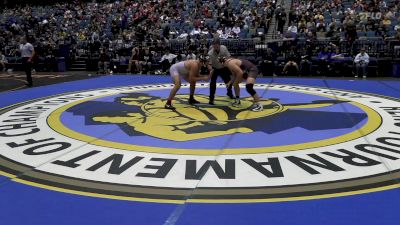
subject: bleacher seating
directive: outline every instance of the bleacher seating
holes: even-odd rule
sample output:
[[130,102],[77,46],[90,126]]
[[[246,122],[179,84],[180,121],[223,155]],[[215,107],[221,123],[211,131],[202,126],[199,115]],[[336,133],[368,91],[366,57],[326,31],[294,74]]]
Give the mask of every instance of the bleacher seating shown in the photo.
[[[219,1],[178,1],[172,5],[167,1],[148,1],[140,0],[130,2],[118,1],[111,3],[84,3],[77,5],[70,3],[59,3],[54,5],[26,7],[15,9],[0,9],[0,47],[6,54],[11,66],[18,66],[17,55],[13,53],[17,46],[17,40],[24,34],[29,33],[35,41],[35,45],[52,51],[55,56],[63,56],[70,62],[69,58],[87,57],[91,60],[96,60],[100,48],[107,48],[113,55],[118,54],[125,57],[119,64],[126,65],[132,48],[136,46],[150,46],[160,55],[166,47],[175,53],[187,51],[189,44],[199,50],[201,38],[208,38],[207,46],[210,46],[210,38],[215,35],[215,31],[224,26],[233,26],[233,21],[240,24],[241,31],[236,38],[233,34],[221,33],[223,43],[233,55],[247,57],[253,60],[261,58],[259,52],[265,50],[268,46],[274,49],[279,57],[278,66],[287,60],[285,56],[288,50],[283,43],[290,42],[289,46],[294,46],[300,55],[304,54],[304,50],[311,41],[318,49],[334,44],[342,52],[353,58],[363,47],[371,57],[371,69],[377,68],[379,58],[390,58],[394,60],[400,56],[400,52],[396,46],[400,45],[395,43],[397,33],[394,29],[398,22],[399,14],[389,20],[391,24],[386,27],[373,28],[362,21],[362,15],[380,24],[385,17],[386,9],[379,8],[379,10],[368,8],[364,1],[347,0],[309,1],[292,0],[291,8],[298,16],[293,21],[286,21],[287,26],[290,22],[297,24],[306,11],[311,12],[306,18],[308,29],[300,30],[295,34],[287,36],[296,39],[292,41],[276,40],[264,40],[268,32],[276,32],[276,26],[261,26],[250,21],[262,19],[266,14],[266,8],[270,9],[275,13],[276,1],[267,0],[258,5],[256,0],[243,1],[239,0],[227,0],[226,5],[221,6]],[[350,19],[355,26],[357,38],[349,41],[347,27]],[[196,20],[200,21],[201,34],[189,35],[197,25]],[[390,10],[397,2],[392,0],[385,2]],[[212,12],[212,17],[206,17],[203,11],[206,7]],[[330,24],[336,20],[337,24],[330,35]],[[324,18],[321,20],[314,17],[319,10]],[[59,46],[69,45],[68,54]],[[323,23],[325,28],[316,28],[317,23]],[[98,41],[92,36],[94,32],[98,35]],[[253,13],[249,15],[243,14],[248,11]],[[309,10],[305,7],[310,2]],[[284,33],[280,38],[286,37]],[[383,1],[378,0],[377,4]],[[260,48],[256,46],[265,46]]]

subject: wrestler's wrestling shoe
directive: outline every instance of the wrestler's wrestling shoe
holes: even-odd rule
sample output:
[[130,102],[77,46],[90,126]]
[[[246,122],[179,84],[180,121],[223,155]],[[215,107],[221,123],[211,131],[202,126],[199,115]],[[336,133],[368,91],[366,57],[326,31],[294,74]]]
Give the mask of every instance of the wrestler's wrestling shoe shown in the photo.
[[259,112],[263,111],[263,105],[259,103],[254,103],[250,108],[250,110],[255,112]]
[[177,109],[173,106],[171,105],[173,104],[167,104],[169,103],[165,104],[165,109],[169,109],[173,110]]
[[239,98],[237,98],[233,101],[235,102],[232,102],[232,106],[236,107],[240,107],[241,103]]

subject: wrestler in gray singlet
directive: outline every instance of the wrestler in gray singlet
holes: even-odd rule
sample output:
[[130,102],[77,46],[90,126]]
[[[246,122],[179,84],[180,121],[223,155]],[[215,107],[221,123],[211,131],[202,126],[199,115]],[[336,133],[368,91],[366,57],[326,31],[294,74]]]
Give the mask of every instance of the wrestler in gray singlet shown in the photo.
[[170,71],[170,73],[171,77],[178,76],[179,76],[187,80],[189,75],[189,71],[185,68],[185,61],[183,61],[178,63],[177,63],[171,66]]

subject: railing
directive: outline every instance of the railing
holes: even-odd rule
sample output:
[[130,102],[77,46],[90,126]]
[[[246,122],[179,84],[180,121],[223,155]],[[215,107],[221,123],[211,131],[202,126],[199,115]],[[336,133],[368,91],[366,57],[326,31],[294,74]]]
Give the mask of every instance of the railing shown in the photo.
[[[352,43],[345,41],[317,40],[318,41],[308,42],[304,39],[295,39],[261,41],[254,39],[228,39],[226,40],[221,40],[221,44],[225,45],[232,55],[252,55],[256,56],[268,48],[272,49],[279,55],[284,55],[294,47],[299,54],[304,54],[308,46],[312,46],[315,52],[327,46],[334,46],[338,47],[341,53],[346,53],[350,55],[355,55],[360,52],[361,48],[364,48],[369,55],[377,57],[384,57],[399,58],[398,49],[394,46],[400,46],[400,41],[378,40],[357,40]],[[186,50],[188,46],[185,41],[174,40],[170,42],[170,51],[177,52]],[[201,45],[194,43],[196,49]],[[208,41],[207,47],[210,47],[210,41]]]
[[[320,40],[309,42],[304,39],[282,39],[262,41],[255,39],[227,39],[221,40],[221,44],[226,46],[231,54],[235,56],[252,56],[257,57],[263,54],[266,49],[270,48],[279,56],[285,56],[291,49],[295,48],[297,54],[305,54],[307,48],[313,48],[314,53],[319,52],[323,47],[335,45],[339,49],[341,53],[345,53],[351,56],[358,54],[363,47],[369,55],[380,58],[381,57],[395,59],[400,59],[400,41],[392,40],[379,40],[375,39],[369,40],[357,40],[352,43],[345,41]],[[99,54],[102,48],[106,49],[110,52],[118,53],[121,56],[130,56],[132,47],[149,47],[154,51],[162,55],[165,49],[169,49],[173,53],[177,53],[184,52],[190,48],[199,54],[199,50],[208,49],[211,45],[211,40],[195,40],[189,43],[185,40],[171,40],[166,43],[158,42],[138,42],[108,43],[109,44],[99,43],[95,44],[85,41],[69,47],[80,56],[82,54],[94,57]],[[10,56],[7,48],[5,49],[6,56]],[[65,53],[61,56],[68,57]]]
[[[315,54],[323,48],[327,46],[336,46],[342,52],[354,57],[363,47],[370,56],[396,59],[400,59],[400,41],[388,40],[357,40],[352,43],[345,41],[320,40],[309,42],[304,39],[282,39],[262,41],[255,39],[228,39],[224,40],[221,40],[221,44],[226,46],[231,54],[235,56],[254,56],[256,57],[262,54],[267,48],[271,48],[279,56],[285,56],[291,49],[295,48],[297,54],[305,54],[308,47],[312,47]],[[178,53],[187,51],[190,48],[198,52],[203,48],[209,48],[211,45],[211,40],[202,41],[196,40],[189,42],[185,40],[171,40],[166,43],[146,42],[137,42],[121,43],[117,44],[113,43],[99,47],[93,48],[90,43],[86,43],[77,46],[77,49],[84,49],[92,54],[100,52],[100,48],[106,48],[113,52],[117,52],[119,55],[130,56],[131,50],[134,47],[149,47],[160,54],[163,54],[164,50],[167,49],[174,53]]]

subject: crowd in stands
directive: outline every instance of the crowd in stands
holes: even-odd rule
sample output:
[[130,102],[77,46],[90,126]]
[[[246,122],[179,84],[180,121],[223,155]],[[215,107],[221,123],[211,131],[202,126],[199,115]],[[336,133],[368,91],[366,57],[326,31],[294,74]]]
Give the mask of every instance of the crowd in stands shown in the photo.
[[324,1],[320,0],[312,1],[302,1],[294,0],[292,6],[288,19],[290,25],[288,29],[288,35],[293,35],[308,38],[329,38],[335,41],[342,40],[353,42],[358,39],[381,39],[392,38],[399,35],[398,27],[400,28],[398,15],[400,8],[400,2],[396,0],[357,0],[353,1],[345,0],[338,0]]
[[[251,39],[263,42],[269,29],[275,29],[281,34],[280,38],[288,38],[289,42],[278,47],[270,46],[257,53],[254,58],[264,67],[274,60],[274,71],[280,64],[284,73],[289,74],[312,70],[312,65],[317,66],[321,72],[325,67],[334,70],[341,66],[340,61],[353,59],[356,54],[360,52],[361,48],[350,48],[351,44],[363,38],[384,40],[389,38],[400,40],[400,26],[398,14],[400,4],[399,0],[327,0],[293,0],[289,13],[274,0],[180,0],[176,1],[162,0],[143,0],[133,1],[125,0],[99,3],[69,2],[43,6],[28,6],[0,9],[0,49],[6,57],[4,61],[17,61],[19,39],[25,36],[30,37],[30,42],[34,44],[37,57],[48,64],[46,69],[51,70],[56,58],[62,56],[71,61],[80,54],[82,49],[86,49],[90,56],[98,59],[98,67],[103,71],[111,71],[125,63],[128,71],[145,73],[156,70],[160,73],[165,72],[170,64],[178,60],[194,58],[209,45],[206,41],[218,35],[222,40]],[[186,43],[184,48],[171,48],[172,42]],[[320,39],[327,40],[327,45],[319,48],[315,43]],[[272,19],[276,20],[276,28],[271,26]],[[340,44],[345,41],[346,47]]]
[[[392,45],[398,45],[400,38],[400,19],[399,15],[400,7],[400,2],[396,0],[391,0],[387,1],[383,0],[333,0],[325,1],[319,0],[305,1],[293,0],[288,16],[288,27],[286,31],[283,28],[284,23],[278,23],[278,30],[282,37],[293,38],[298,42],[302,42],[305,47],[298,57],[294,56],[293,51],[287,51],[291,58],[287,60],[284,69],[284,73],[293,73],[292,71],[300,70],[310,71],[308,67],[312,64],[318,68],[317,73],[334,73],[345,70],[350,65],[355,67],[353,72],[357,77],[360,70],[365,76],[369,62],[364,60],[359,61],[359,54],[367,55],[366,50],[372,53],[377,57],[384,55],[384,51],[390,52],[388,48],[380,48],[390,40]],[[322,40],[325,44],[320,46],[318,50],[315,44]],[[309,48],[311,45],[313,49],[313,53]],[[371,59],[376,61],[376,57]]]

